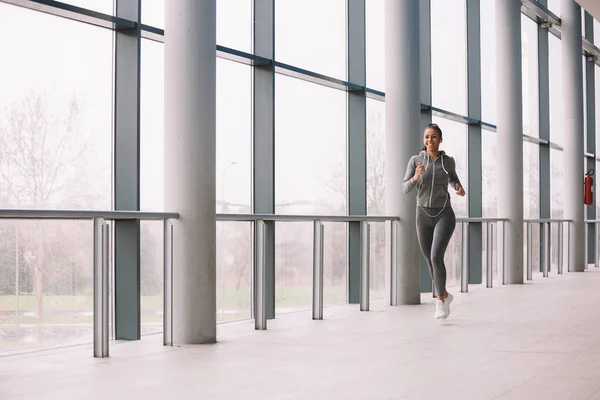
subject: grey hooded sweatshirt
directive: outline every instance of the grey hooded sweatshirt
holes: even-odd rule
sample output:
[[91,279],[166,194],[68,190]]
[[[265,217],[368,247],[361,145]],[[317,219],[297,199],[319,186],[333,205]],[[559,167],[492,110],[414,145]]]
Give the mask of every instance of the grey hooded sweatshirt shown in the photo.
[[[406,195],[416,187],[417,189],[417,205],[421,207],[436,208],[441,208],[445,206],[450,206],[450,197],[448,191],[448,185],[455,189],[457,184],[462,187],[459,179],[456,173],[456,167],[455,160],[451,157],[446,155],[444,151],[440,151],[438,158],[434,160],[428,155],[426,151],[422,150],[419,154],[412,157],[408,164],[403,184],[403,191]],[[425,170],[418,181],[414,182],[413,177],[419,164],[424,166]]]

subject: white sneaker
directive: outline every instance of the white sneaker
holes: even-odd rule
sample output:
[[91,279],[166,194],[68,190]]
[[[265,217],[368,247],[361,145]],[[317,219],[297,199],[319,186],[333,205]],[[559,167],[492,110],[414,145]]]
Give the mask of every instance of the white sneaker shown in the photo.
[[446,319],[450,314],[450,304],[452,303],[453,299],[453,295],[450,293],[448,293],[448,297],[445,300],[444,305],[446,309]]
[[442,300],[436,299],[436,307],[435,316],[434,314],[435,319],[446,319],[450,314],[450,305],[453,300],[453,298],[452,294],[448,293],[448,297],[443,301]]
[[441,299],[436,299],[436,310],[434,316],[435,319],[443,319],[447,318],[447,309],[444,301],[440,300]]

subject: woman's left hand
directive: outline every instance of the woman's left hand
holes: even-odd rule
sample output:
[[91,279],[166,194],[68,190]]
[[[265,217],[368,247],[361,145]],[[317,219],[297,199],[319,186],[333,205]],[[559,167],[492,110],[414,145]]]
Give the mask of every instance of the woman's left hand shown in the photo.
[[457,183],[455,187],[456,191],[456,194],[460,196],[465,196],[465,191],[463,187],[458,184]]

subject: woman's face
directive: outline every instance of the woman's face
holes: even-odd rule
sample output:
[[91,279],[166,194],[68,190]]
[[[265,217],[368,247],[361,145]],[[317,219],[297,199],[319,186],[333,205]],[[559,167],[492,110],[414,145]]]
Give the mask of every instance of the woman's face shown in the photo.
[[432,151],[436,152],[439,150],[439,146],[442,141],[442,140],[441,136],[433,129],[429,128],[424,131],[424,144],[427,149],[427,151]]

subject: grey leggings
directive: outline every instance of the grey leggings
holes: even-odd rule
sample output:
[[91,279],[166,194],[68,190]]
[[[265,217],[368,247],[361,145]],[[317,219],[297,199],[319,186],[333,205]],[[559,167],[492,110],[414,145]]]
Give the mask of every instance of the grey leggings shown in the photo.
[[435,295],[442,296],[446,293],[446,270],[444,262],[444,255],[455,228],[456,222],[455,215],[453,209],[448,206],[442,212],[442,208],[425,208],[417,207],[416,222],[417,234],[419,243],[422,253],[428,264],[432,280],[434,285]]

